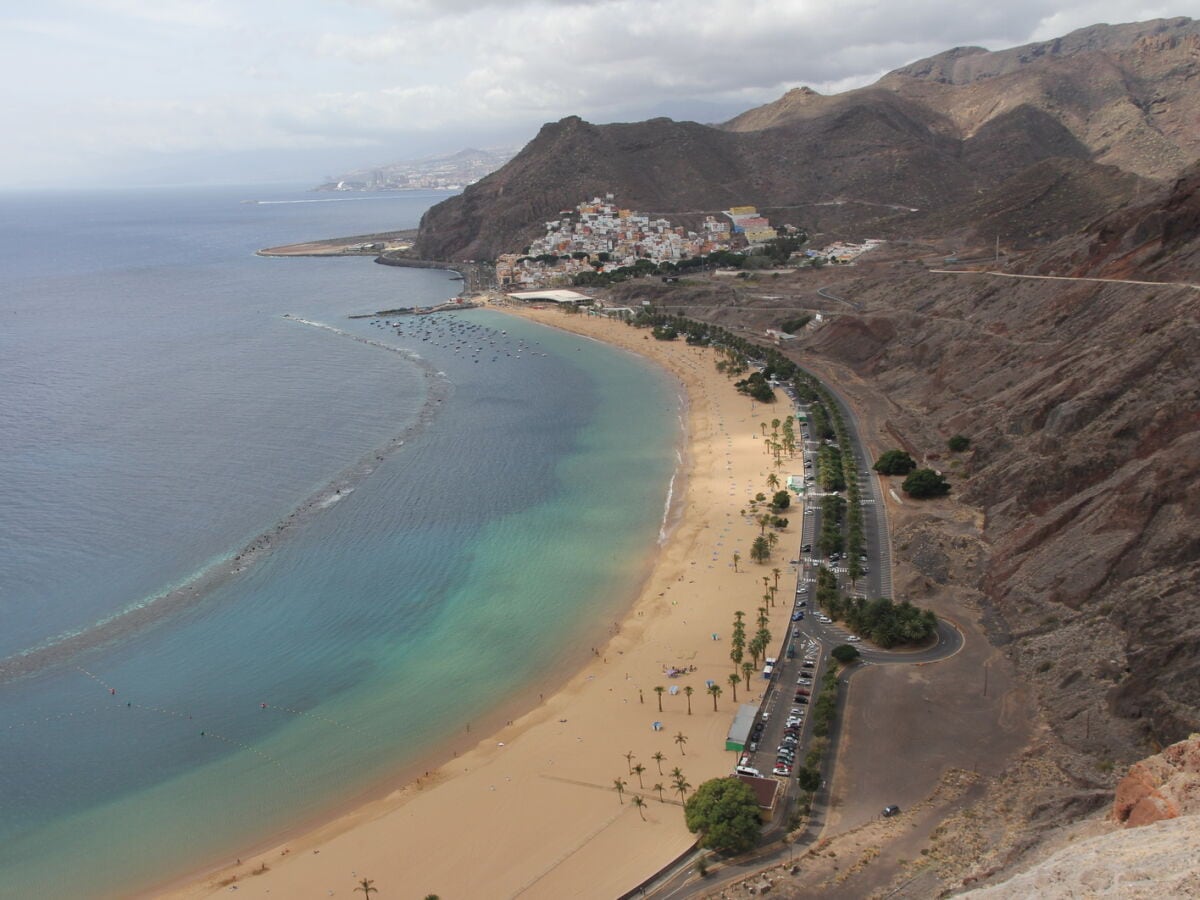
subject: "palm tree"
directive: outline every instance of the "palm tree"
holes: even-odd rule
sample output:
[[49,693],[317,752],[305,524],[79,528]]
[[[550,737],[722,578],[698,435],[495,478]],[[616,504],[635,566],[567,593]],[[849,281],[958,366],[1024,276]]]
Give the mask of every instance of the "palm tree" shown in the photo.
[[776,473],[772,472],[767,476],[766,483],[769,488],[773,490],[778,489],[780,482]]
[[774,584],[776,591],[778,588],[779,580],[782,573],[780,568],[776,567],[772,569],[772,573],[774,577]]
[[682,732],[677,732],[674,738],[674,742],[680,746],[681,756],[686,756],[683,747],[686,743],[688,739]]
[[723,692],[721,687],[717,684],[708,685],[707,692],[713,697],[714,708],[714,712],[718,712],[717,701]]
[[733,566],[735,573],[738,572],[738,565],[740,561],[741,557],[740,553],[735,550],[732,554],[732,558]]
[[681,775],[675,780],[674,787],[675,791],[679,793],[681,797],[681,800],[685,800],[687,791],[692,787]]
[[737,703],[737,696],[736,691],[737,685],[741,682],[741,678],[735,673],[729,675],[727,680],[733,691],[733,702]]
[[635,755],[632,750],[624,754],[627,761],[627,765],[629,768],[629,774],[633,774],[632,761]]
[[747,685],[747,690],[749,690],[749,685],[751,681],[751,676],[756,666],[748,662],[743,662],[742,666],[743,678],[744,683]]
[[632,772],[637,775],[639,782],[639,787],[644,790],[644,785],[642,780],[642,776],[646,769],[643,765],[639,763],[632,768]]
[[773,551],[779,540],[777,533],[773,531],[768,535],[766,535],[767,540],[769,549]]
[[365,898],[369,898],[372,893],[378,893],[378,888],[373,886],[373,880],[364,877],[360,880],[358,885],[354,890],[354,892],[363,892]]
[[757,517],[757,521],[760,526],[760,536],[765,534],[765,530],[771,519],[770,514],[763,513]]
[[665,755],[661,751],[657,751],[652,755],[652,759],[656,762],[659,774],[662,775],[661,764],[665,759]]
[[615,778],[613,784],[614,784],[614,788],[618,794],[619,798],[619,802],[623,805],[623,792],[627,782],[626,782],[620,778]]
[[664,786],[660,783],[656,783],[652,788],[652,790],[657,791],[660,798],[660,803],[665,803],[663,796]]
[[657,686],[653,688],[657,695],[658,703],[658,708],[660,712],[663,712],[662,703],[662,697],[667,688],[661,686]]
[[643,810],[646,804],[644,798],[640,795],[633,795],[632,800],[633,804],[637,807],[642,820],[645,821],[645,816]]
[[765,438],[766,433],[767,425],[765,421],[760,423],[760,425],[762,432],[762,433]]
[[688,711],[688,715],[692,714],[690,699],[695,690],[690,686],[685,686],[683,690],[687,699]]

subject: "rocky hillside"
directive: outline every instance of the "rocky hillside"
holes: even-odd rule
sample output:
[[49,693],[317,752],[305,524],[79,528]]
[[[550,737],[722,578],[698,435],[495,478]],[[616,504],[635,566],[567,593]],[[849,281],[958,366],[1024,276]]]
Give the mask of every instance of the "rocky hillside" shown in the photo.
[[[864,315],[842,315],[810,340],[808,350],[848,367],[888,401],[889,428],[898,440],[950,472],[960,498],[984,511],[990,555],[983,586],[1005,623],[996,639],[1011,641],[1016,662],[1063,742],[1091,760],[1131,760],[1141,747],[1172,742],[1200,727],[1200,532],[1200,293],[1197,287],[1016,278],[968,273],[939,275],[921,271],[902,277],[859,277],[837,291],[866,306]],[[1200,167],[1194,167],[1150,203],[1095,222],[1091,230],[1024,260],[1018,271],[1088,277],[1110,275],[1154,281],[1187,277],[1200,284],[1195,263],[1200,253]],[[954,459],[945,453],[945,438],[957,432],[972,437],[971,453]]]
[[1046,900],[1087,896],[1136,898],[1184,897],[1200,895],[1200,735],[1194,735],[1133,766],[1118,786],[1110,820],[1101,827],[1105,833],[1089,836],[1070,834],[1064,848],[1055,850],[1003,883],[961,895],[976,900],[1004,900],[1037,896]]
[[976,228],[980,205],[1001,210],[1015,200],[1045,199],[1046,213],[1025,229],[1020,215],[1005,214],[992,230],[1019,248],[1046,242],[1079,229],[1079,216],[1093,217],[1147,191],[1147,183],[1170,180],[1200,155],[1200,90],[1200,23],[1181,18],[1131,25],[1090,27],[1054,41],[996,52],[963,47],[894,71],[872,86],[827,97],[802,88],[718,127],[666,120],[598,126],[573,117],[548,125],[504,168],[427,212],[415,248],[424,256],[453,259],[484,258],[520,248],[542,232],[542,222],[587,197],[610,190],[632,208],[677,216],[746,202],[773,211],[775,218],[819,230],[870,229],[885,236],[920,237]]

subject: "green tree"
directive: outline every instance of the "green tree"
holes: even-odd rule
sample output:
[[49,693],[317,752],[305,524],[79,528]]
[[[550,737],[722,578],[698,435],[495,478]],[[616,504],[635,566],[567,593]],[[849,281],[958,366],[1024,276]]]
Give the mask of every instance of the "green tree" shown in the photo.
[[856,648],[849,644],[841,644],[834,647],[831,652],[831,656],[840,663],[847,664],[859,658],[860,654]]
[[689,831],[700,834],[700,845],[706,848],[737,853],[747,851],[755,846],[761,832],[762,821],[755,795],[748,785],[735,778],[726,777],[705,781],[685,804],[685,819]]
[[873,468],[879,473],[887,475],[906,475],[914,470],[917,464],[907,452],[897,449],[893,449],[883,453],[875,463]]
[[733,702],[737,703],[737,686],[742,680],[736,672],[728,676],[727,680],[733,692]]
[[766,479],[766,483],[769,489],[774,490],[778,488],[780,483],[777,473],[771,472]]
[[662,697],[666,690],[665,686],[655,686],[653,689],[657,696],[659,713],[663,712],[662,703]]
[[750,690],[751,677],[756,667],[747,661],[742,664],[743,681],[747,686],[747,691]]
[[623,793],[626,786],[627,782],[620,778],[616,778],[613,782],[614,788],[618,794],[619,801],[623,806]]
[[372,893],[378,893],[378,888],[374,887],[372,879],[363,878],[359,880],[358,886],[354,890],[354,892],[361,892],[364,894],[364,898],[369,898]]
[[674,741],[680,748],[681,756],[687,756],[683,749],[688,739],[682,732],[677,732],[673,739]]
[[714,684],[708,686],[707,691],[713,698],[714,712],[718,712],[717,701],[722,693],[722,689],[719,685],[714,683]]
[[943,496],[949,493],[951,486],[940,473],[928,468],[922,468],[911,473],[902,484],[902,489],[910,496],[917,499],[924,499]]
[[970,439],[965,436],[960,434],[956,434],[947,441],[948,448],[951,452],[960,453],[966,451],[970,446]]
[[770,558],[770,545],[766,537],[760,534],[753,542],[750,551],[750,556],[755,562],[764,563]]
[[683,691],[687,699],[687,713],[689,716],[692,714],[691,699],[695,689],[690,686],[684,686]]
[[645,821],[644,808],[646,804],[644,798],[640,795],[633,795],[632,800],[633,804],[637,807],[642,820]]
[[807,767],[801,769],[797,775],[797,780],[801,789],[807,792],[812,793],[819,789],[821,782],[821,777],[819,769]]
[[786,490],[782,490],[775,493],[771,502],[771,508],[780,511],[789,508],[790,504],[790,493]]

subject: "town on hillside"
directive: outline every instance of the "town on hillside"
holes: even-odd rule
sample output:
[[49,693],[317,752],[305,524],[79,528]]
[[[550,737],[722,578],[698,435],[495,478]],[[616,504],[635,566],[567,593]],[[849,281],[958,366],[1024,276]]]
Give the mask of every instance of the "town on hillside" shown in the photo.
[[612,192],[560,212],[557,219],[545,222],[545,234],[531,243],[522,253],[501,254],[496,261],[496,277],[500,288],[599,285],[647,274],[660,274],[665,277],[705,265],[738,265],[753,256],[760,256],[761,267],[847,263],[882,242],[874,239],[859,244],[839,243],[821,250],[801,249],[808,239],[806,232],[789,224],[774,226],[752,206],[734,206],[715,215],[706,213],[696,232],[670,221],[618,206]]

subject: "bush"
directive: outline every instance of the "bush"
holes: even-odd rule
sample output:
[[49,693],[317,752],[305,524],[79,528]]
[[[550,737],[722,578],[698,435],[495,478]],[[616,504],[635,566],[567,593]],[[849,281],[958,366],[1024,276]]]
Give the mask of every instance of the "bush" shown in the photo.
[[873,467],[877,472],[887,475],[906,475],[916,469],[916,463],[908,453],[898,449],[886,451],[876,462]]
[[949,493],[951,486],[940,473],[928,468],[916,470],[906,478],[902,485],[902,489],[913,498],[922,499],[944,496]]
[[782,490],[775,493],[771,502],[771,507],[776,510],[783,510],[789,508],[790,504],[790,493],[786,490]]
[[947,441],[948,449],[952,452],[958,453],[966,451],[970,446],[970,439],[960,434],[956,434]]
[[856,648],[848,644],[840,644],[833,648],[831,652],[831,656],[840,663],[847,664],[859,658],[860,654]]

